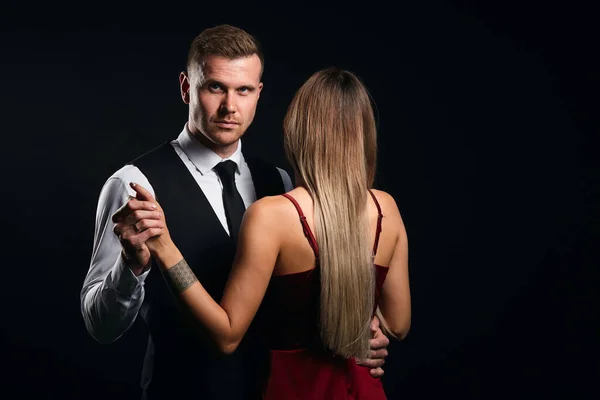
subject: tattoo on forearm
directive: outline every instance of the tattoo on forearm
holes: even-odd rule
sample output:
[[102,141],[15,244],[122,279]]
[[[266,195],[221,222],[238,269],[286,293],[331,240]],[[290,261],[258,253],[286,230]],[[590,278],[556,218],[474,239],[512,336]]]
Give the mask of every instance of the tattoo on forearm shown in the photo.
[[185,259],[182,260],[169,269],[167,271],[169,278],[174,289],[179,293],[183,292],[185,290],[198,280],[197,278],[187,263]]

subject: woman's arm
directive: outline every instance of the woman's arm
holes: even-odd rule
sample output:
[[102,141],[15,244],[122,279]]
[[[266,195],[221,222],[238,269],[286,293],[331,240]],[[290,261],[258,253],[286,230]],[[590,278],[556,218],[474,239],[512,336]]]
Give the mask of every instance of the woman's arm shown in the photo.
[[[269,283],[280,249],[280,235],[277,222],[269,206],[270,198],[255,201],[246,211],[241,225],[236,256],[220,304],[215,301],[196,278],[171,239],[168,229],[163,229],[164,233],[147,241],[147,246],[160,267],[165,270],[183,304],[188,307],[191,315],[209,331],[221,351],[228,354],[235,351],[249,327],[262,301]],[[151,197],[147,200],[157,203],[146,190],[135,184],[134,190]]]
[[401,340],[405,338],[410,328],[411,322],[411,300],[408,267],[408,243],[405,227],[395,200],[387,193],[382,197],[386,203],[386,225],[398,227],[398,232],[392,257],[390,261],[387,275],[382,288],[379,303],[379,307],[387,325],[397,339]]

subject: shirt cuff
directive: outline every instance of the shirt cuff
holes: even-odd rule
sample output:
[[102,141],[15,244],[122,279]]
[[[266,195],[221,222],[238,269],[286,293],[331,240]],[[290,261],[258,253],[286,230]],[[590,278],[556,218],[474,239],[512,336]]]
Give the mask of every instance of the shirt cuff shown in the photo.
[[143,285],[146,278],[150,270],[150,268],[137,277],[126,264],[124,259],[120,255],[113,269],[112,278],[113,286],[118,293],[123,294],[133,295],[136,289],[139,285]]

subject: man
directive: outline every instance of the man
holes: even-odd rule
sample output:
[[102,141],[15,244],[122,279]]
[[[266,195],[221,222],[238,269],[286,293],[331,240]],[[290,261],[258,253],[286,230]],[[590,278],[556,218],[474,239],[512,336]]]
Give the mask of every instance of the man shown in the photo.
[[[244,208],[259,198],[292,190],[292,180],[284,170],[242,153],[241,138],[253,120],[261,90],[264,59],[258,43],[251,35],[236,27],[222,25],[205,30],[193,40],[188,56],[187,69],[179,77],[182,100],[189,105],[189,119],[177,139],[166,143],[137,158],[114,173],[101,190],[97,211],[94,245],[90,267],[81,292],[81,308],[87,330],[99,343],[111,343],[123,335],[140,314],[148,327],[149,336],[141,383],[145,399],[181,398],[191,396],[206,399],[238,399],[255,398],[262,365],[260,333],[251,330],[238,351],[227,356],[218,353],[203,332],[193,331],[158,268],[154,268],[145,241],[150,230],[140,232],[127,218],[135,213],[154,212],[140,210],[140,202],[129,186],[130,182],[138,183],[149,190],[169,216],[169,229],[173,238],[207,291],[218,301],[222,294],[235,254],[235,242]],[[372,343],[373,355],[365,364],[371,367],[373,377],[381,376],[388,340],[375,325]]]

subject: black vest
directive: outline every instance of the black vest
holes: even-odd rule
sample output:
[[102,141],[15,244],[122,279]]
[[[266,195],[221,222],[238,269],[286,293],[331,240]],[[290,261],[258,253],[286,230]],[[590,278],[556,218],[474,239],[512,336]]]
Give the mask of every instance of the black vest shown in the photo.
[[[140,313],[149,330],[149,340],[142,375],[142,387],[148,399],[176,399],[180,398],[213,399],[249,399],[250,393],[255,393],[263,372],[256,356],[266,356],[260,343],[260,336],[256,335],[252,326],[236,352],[229,356],[219,353],[207,332],[202,332],[192,326],[186,319],[184,310],[168,287],[161,271],[156,267],[152,267],[145,281],[145,299]],[[157,200],[163,208],[171,237],[204,287],[216,301],[220,301],[232,264],[235,253],[233,241],[225,231],[204,194],[171,145],[167,142],[131,161],[148,179],[154,189]],[[284,188],[280,173],[275,166],[257,159],[245,157],[251,172],[257,198],[284,193]]]

